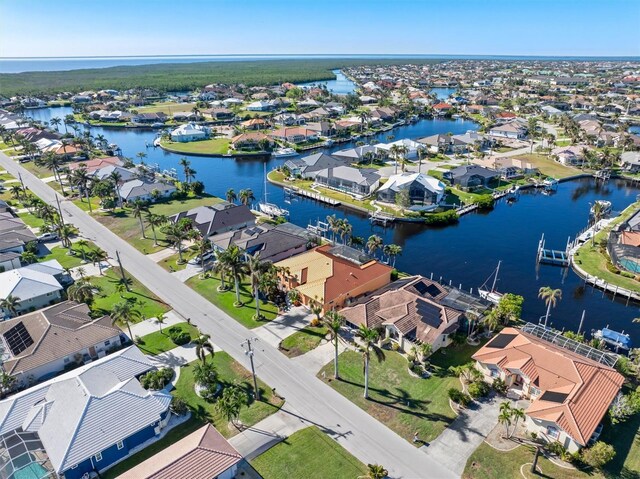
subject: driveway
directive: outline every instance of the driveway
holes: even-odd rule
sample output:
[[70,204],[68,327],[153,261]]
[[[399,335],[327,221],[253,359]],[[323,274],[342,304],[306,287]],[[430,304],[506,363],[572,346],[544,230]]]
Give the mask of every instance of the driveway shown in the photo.
[[307,309],[302,306],[291,308],[289,311],[264,325],[254,329],[253,332],[261,340],[274,347],[277,348],[282,340],[308,325],[315,315],[309,313]]
[[[130,326],[132,334],[135,336],[142,336],[159,331],[159,325],[155,321],[156,318],[149,318]],[[172,309],[165,314],[166,319],[162,326],[164,330],[178,323],[185,322],[185,319],[175,312]]]

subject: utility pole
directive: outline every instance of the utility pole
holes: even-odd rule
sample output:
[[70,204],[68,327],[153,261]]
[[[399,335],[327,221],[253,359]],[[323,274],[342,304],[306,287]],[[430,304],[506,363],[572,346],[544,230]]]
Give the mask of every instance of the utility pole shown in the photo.
[[60,203],[59,197],[57,193],[55,193],[56,202],[60,220],[60,223],[61,227],[64,227],[65,225],[63,216]]
[[19,181],[20,181],[22,188],[22,189],[26,191],[26,188],[20,172],[18,172]]
[[123,281],[126,281],[126,277],[119,254],[119,251],[116,250],[116,255],[117,261],[119,265],[120,273],[121,271],[121,276]]
[[249,338],[240,345],[244,346],[246,342],[247,349],[245,349],[245,355],[249,356],[251,369],[253,378],[254,389],[255,393],[255,397],[257,401],[260,401],[260,395],[257,383],[257,379],[255,371],[253,356],[254,358],[254,351],[252,348],[252,341],[258,341],[258,337],[253,339]]

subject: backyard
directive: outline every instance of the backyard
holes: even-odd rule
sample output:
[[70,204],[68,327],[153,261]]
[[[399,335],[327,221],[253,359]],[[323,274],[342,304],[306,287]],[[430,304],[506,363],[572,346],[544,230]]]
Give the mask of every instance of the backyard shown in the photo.
[[409,375],[407,359],[397,352],[385,351],[386,360],[380,364],[373,358],[370,364],[369,401],[363,398],[364,383],[362,355],[356,352],[346,351],[339,356],[340,380],[333,380],[333,362],[326,365],[318,374],[337,391],[410,442],[416,430],[422,440],[428,442],[436,438],[456,416],[449,404],[448,389],[461,387],[458,379],[447,372],[448,367],[467,363],[478,348],[464,345],[450,347],[435,353],[429,358],[432,365],[430,378],[424,379]]
[[366,466],[348,452],[332,439],[316,427],[312,426],[296,432],[281,442],[252,460],[251,464],[264,479],[296,478],[315,479],[354,479],[366,473]]

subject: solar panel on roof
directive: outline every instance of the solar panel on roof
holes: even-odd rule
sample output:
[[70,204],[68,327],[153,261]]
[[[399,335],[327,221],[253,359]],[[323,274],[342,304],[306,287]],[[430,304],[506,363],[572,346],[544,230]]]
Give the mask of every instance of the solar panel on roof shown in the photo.
[[563,403],[566,398],[568,397],[568,393],[561,393],[557,392],[547,391],[540,397],[540,401],[541,400],[558,403]]
[[431,297],[436,297],[441,293],[440,289],[433,283],[427,284],[421,281],[414,285],[414,287],[418,292],[419,294],[423,296],[427,294]]
[[14,356],[19,354],[25,350],[34,343],[26,328],[22,322],[20,322],[8,330],[3,335],[8,345]]
[[513,339],[518,335],[512,334],[501,333],[488,343],[486,347],[494,348],[498,348],[500,349],[505,347],[511,343]]

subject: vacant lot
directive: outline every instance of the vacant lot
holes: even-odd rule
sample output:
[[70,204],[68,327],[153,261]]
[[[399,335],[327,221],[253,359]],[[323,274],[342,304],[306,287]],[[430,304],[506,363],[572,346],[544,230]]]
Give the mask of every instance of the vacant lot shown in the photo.
[[580,174],[584,172],[576,168],[564,166],[547,156],[533,153],[535,154],[527,154],[518,156],[517,159],[522,159],[531,163],[544,175],[559,179]]
[[226,138],[215,138],[212,139],[182,143],[183,142],[162,141],[161,146],[172,152],[188,154],[190,153],[205,154],[214,154],[218,155],[227,154],[230,144],[230,140]]

